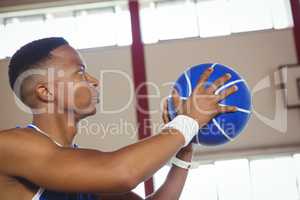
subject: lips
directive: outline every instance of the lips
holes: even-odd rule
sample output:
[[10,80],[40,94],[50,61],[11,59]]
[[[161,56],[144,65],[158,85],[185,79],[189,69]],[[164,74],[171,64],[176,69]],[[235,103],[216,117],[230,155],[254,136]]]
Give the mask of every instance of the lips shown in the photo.
[[94,95],[93,94],[92,101],[98,103],[96,104],[100,103],[100,96],[99,92],[95,92],[97,93]]
[[91,86],[92,100],[92,101],[98,104],[100,101],[100,94],[98,90],[96,88],[92,87]]

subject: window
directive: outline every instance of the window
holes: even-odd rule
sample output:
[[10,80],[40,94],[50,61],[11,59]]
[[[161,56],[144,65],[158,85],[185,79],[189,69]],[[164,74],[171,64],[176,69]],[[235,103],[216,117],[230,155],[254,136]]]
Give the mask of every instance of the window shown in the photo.
[[[238,200],[242,199],[247,200],[264,200],[268,199],[279,200],[298,200],[300,196],[299,192],[300,192],[299,184],[300,178],[300,154],[296,154],[292,156],[289,156],[259,159],[241,159],[217,161],[211,164],[200,165],[199,169],[190,170],[189,175],[180,199],[199,200],[197,199],[214,200]],[[159,183],[156,188],[157,190],[165,180],[165,178],[170,168],[168,167],[163,167],[155,176],[155,182]]]
[[295,156],[294,154],[295,169],[297,177],[297,181],[298,191],[300,194],[300,154],[296,154]]
[[[203,38],[229,35],[235,33],[272,29],[281,29],[293,27],[293,21],[291,9],[290,0],[152,0],[146,1],[141,1],[141,8],[140,12],[142,32],[142,36],[144,43],[155,43],[164,40],[197,37]],[[75,48],[80,49],[108,46],[120,46],[132,44],[130,15],[127,0],[120,1],[111,1],[111,5],[100,3],[35,10],[0,14],[0,37],[5,39],[1,41],[0,58],[10,56],[21,46],[33,40],[45,37],[58,36],[65,37]]]
[[74,20],[77,26],[77,32],[75,33],[75,37],[78,42],[73,45],[82,49],[86,48],[106,46],[112,46],[116,44],[116,28],[117,30],[116,23],[116,18],[113,6],[108,8],[102,8],[89,10],[75,11],[75,16]]
[[5,39],[1,42],[1,55],[5,56],[13,54],[15,50],[19,48],[24,43],[25,37],[27,41],[35,40],[34,39],[43,37],[46,34],[44,30],[42,24],[43,26],[44,17],[41,15],[34,15],[32,16],[27,16],[23,18],[16,17],[6,18],[1,26],[2,26],[2,31],[0,31],[0,37]]
[[158,33],[156,25],[156,22],[159,20],[157,15],[156,14],[155,5],[152,1],[151,3],[141,5],[140,15],[141,21],[142,38],[144,43],[155,43],[159,41]]
[[242,159],[240,160],[221,161],[215,162],[215,163],[217,178],[218,188],[219,200],[241,200],[239,199],[247,200],[251,200],[250,180],[249,171],[249,161],[246,159]]
[[198,36],[198,32],[196,12],[196,8],[193,2],[185,0],[186,1],[174,1],[160,2],[156,3],[157,24],[158,36],[159,40],[174,39],[181,38],[194,37]]
[[[9,55],[7,47],[8,46],[6,42],[5,41],[1,41],[0,55],[0,59],[6,57],[4,56]],[[4,24],[1,20],[0,22],[0,36],[7,38],[5,36],[4,25]]]
[[[33,15],[27,15],[26,12],[14,13],[1,14],[0,19],[0,37],[5,39],[1,41],[0,58],[11,56],[18,48],[27,43],[34,40],[46,37],[54,37],[56,36],[63,37],[69,41],[71,45],[78,49],[92,48],[96,47],[113,46],[117,45],[120,46],[132,44],[130,15],[127,3],[126,1],[114,5],[102,7],[104,5],[98,3],[92,6],[88,5],[84,5],[72,7],[35,10],[29,12],[32,13],[38,13]],[[6,16],[15,15],[11,17],[4,17]]]
[[289,200],[293,200],[298,198],[298,194],[296,180],[296,175],[294,169],[293,161],[292,157],[284,157],[280,158],[269,159],[259,160],[255,160],[251,162],[251,174],[252,180],[253,196],[255,200],[263,200],[267,199],[280,200],[284,199]]
[[228,11],[227,0],[221,0],[217,1],[198,1],[197,6],[198,19],[199,27],[199,33],[200,37],[208,37],[221,36],[230,35],[231,33],[230,20],[228,15],[227,14]]
[[291,10],[290,0],[194,0],[176,0],[174,1],[168,0],[156,1],[144,3],[141,10],[141,17],[143,37],[143,41],[146,43],[154,43],[160,40],[165,40],[192,37],[209,37],[224,36],[236,33],[273,29],[281,29],[293,27],[293,22]]
[[230,0],[230,3],[228,4],[229,8],[231,28],[232,33],[235,33],[253,31],[271,29],[273,28],[271,11],[270,10],[270,5],[273,1],[263,0]]
[[[74,35],[77,31],[74,17],[72,12],[65,12],[67,13],[47,14],[46,16],[46,20],[45,20],[43,25],[45,30],[46,30],[47,35],[45,36],[50,37],[64,37],[70,43],[73,45],[73,43],[76,43]],[[23,44],[27,43],[27,41],[31,41],[26,38],[24,38],[24,40]],[[43,37],[39,37],[35,39],[42,38]]]
[[[210,164],[208,165],[204,165],[200,166],[197,170],[192,170],[190,174],[188,175],[188,179],[186,185],[186,186],[183,191],[182,195],[180,199],[186,199],[190,200],[197,199],[214,200],[218,200],[217,187],[217,177],[215,171],[216,170],[214,165]],[[193,177],[198,177],[196,178],[191,178]]]

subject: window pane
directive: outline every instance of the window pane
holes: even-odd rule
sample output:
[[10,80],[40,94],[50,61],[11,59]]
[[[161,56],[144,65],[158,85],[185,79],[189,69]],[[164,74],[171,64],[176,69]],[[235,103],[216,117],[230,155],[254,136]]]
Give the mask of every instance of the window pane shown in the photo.
[[228,15],[228,4],[227,0],[213,0],[211,1],[198,1],[197,5],[198,17],[200,36],[201,37],[210,37],[217,36],[230,35],[231,32],[230,27],[230,19]]
[[77,27],[76,37],[76,48],[82,49],[83,48],[87,48],[117,45],[116,38],[116,16],[114,12],[113,8],[109,8],[105,9],[101,9],[97,12],[93,12],[92,14],[83,12],[75,18]]
[[[7,50],[7,42],[4,41],[7,39],[1,41],[0,55],[0,59],[2,59],[6,57],[7,55],[6,48]],[[0,38],[7,38],[5,34],[4,24],[1,23],[0,26]]]
[[271,8],[273,23],[273,25],[275,29],[279,29],[288,28],[293,26],[293,21],[291,9],[290,0],[269,0],[269,4]]
[[76,41],[77,43],[75,36],[77,30],[75,20],[73,16],[70,16],[56,17],[52,15],[47,15],[47,18],[45,22],[45,28],[47,33],[46,33],[48,37],[62,37],[66,39],[72,46],[73,44],[75,48],[76,46]]
[[218,200],[217,189],[217,181],[215,166],[211,164],[208,165],[201,165],[198,169],[192,170],[190,170],[187,181],[180,199],[183,200],[197,200],[201,199],[206,200]]
[[229,3],[231,20],[231,24],[232,32],[234,33],[241,32],[254,31],[259,30],[270,29],[273,27],[271,15],[271,11],[268,5],[267,0],[230,0]]
[[5,38],[5,40],[1,44],[1,48],[5,49],[5,52],[6,56],[12,56],[15,51],[19,49],[19,48],[27,43],[37,39],[42,38],[44,32],[43,25],[43,21],[30,21],[20,22],[19,18],[15,18],[10,21],[10,22],[6,24],[5,28],[3,29],[4,31],[3,38]]
[[268,199],[277,200],[284,200],[282,199],[291,200],[297,200],[298,194],[297,195],[296,178],[293,163],[293,159],[290,157],[282,157],[282,158],[259,160],[254,160],[250,162],[251,173],[252,181],[253,194],[255,200],[264,200]]
[[167,176],[170,169],[170,167],[169,166],[165,166],[163,167],[159,170],[156,173],[154,177],[155,188],[156,190],[161,187],[161,186],[165,181]]
[[150,3],[148,4],[143,4],[141,7],[140,16],[141,20],[142,38],[143,42],[146,43],[154,43],[158,42],[157,22],[157,17],[154,3]]
[[131,24],[130,12],[129,11],[127,6],[126,8],[120,7],[116,7],[116,22],[117,44],[120,46],[129,45],[132,43]]
[[300,199],[300,192],[299,194],[300,190],[300,154],[295,154],[297,155],[294,155],[295,170],[296,172],[297,178],[298,194],[299,198],[297,199]]
[[182,38],[191,37],[195,37],[199,35],[198,31],[197,22],[197,15],[195,3],[191,1],[167,1],[165,2],[161,2],[157,3],[157,13],[158,17],[157,26],[159,39],[162,40]]
[[247,159],[243,159],[239,160],[219,161],[215,163],[217,173],[218,183],[218,188],[219,200],[251,200],[250,178],[249,173],[249,163]]

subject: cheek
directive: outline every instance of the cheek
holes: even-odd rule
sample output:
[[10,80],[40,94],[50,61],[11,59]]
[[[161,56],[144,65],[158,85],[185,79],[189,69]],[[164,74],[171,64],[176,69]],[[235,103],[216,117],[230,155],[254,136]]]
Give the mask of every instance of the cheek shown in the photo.
[[58,104],[61,109],[67,109],[65,108],[72,109],[84,109],[89,108],[93,102],[93,94],[88,85],[84,82],[79,82],[73,83],[75,82],[69,82],[65,81],[60,85],[61,87],[58,86],[56,89],[56,97]]
[[92,99],[92,95],[90,89],[89,90],[88,86],[81,85],[76,87],[75,86],[73,93],[73,104],[78,108],[84,108],[88,107],[91,103]]

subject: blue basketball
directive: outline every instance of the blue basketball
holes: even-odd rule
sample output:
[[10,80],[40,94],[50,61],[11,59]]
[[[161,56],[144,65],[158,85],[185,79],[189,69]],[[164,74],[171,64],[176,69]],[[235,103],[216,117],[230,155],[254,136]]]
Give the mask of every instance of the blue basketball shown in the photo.
[[[224,144],[233,140],[244,130],[251,115],[252,104],[251,103],[251,94],[246,82],[236,71],[229,67],[217,63],[213,64],[201,64],[190,68],[183,73],[175,83],[174,87],[178,92],[182,99],[187,99],[191,94],[202,74],[205,71],[210,67],[214,68],[213,72],[206,83],[206,88],[216,80],[227,73],[231,74],[231,79],[218,89],[215,94],[218,94],[224,90],[234,85],[238,86],[238,91],[218,103],[222,105],[235,106],[238,108],[238,112],[220,114],[215,117],[205,126],[200,129],[198,134],[194,137],[193,142],[201,145],[212,146]],[[176,117],[175,107],[172,98],[168,97],[168,113],[171,120]]]

